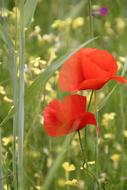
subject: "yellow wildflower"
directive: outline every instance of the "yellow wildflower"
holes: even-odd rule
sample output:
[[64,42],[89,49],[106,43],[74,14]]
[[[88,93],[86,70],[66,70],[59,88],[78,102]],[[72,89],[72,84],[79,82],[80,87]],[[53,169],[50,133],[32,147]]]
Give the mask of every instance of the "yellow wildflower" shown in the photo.
[[122,32],[125,28],[126,27],[126,23],[124,19],[119,17],[120,18],[116,18],[116,25],[115,25],[118,32]]
[[65,24],[65,22],[59,19],[58,19],[56,20],[55,20],[53,24],[50,26],[55,29],[60,29],[64,28]]
[[75,29],[83,26],[85,21],[83,17],[78,17],[74,19],[72,23],[72,27]]
[[6,96],[3,97],[5,98],[3,98],[5,102],[10,103],[12,103],[14,101]]
[[65,185],[69,185],[73,186],[77,185],[77,181],[78,183],[77,179],[73,179],[71,180],[67,180],[65,183]]
[[112,155],[111,158],[112,161],[119,161],[120,159],[120,154],[115,153],[115,154]]
[[3,145],[6,146],[11,143],[12,143],[13,137],[11,136],[7,137],[3,137],[2,140]]
[[5,95],[6,93],[6,91],[5,91],[3,86],[0,86],[0,94]]
[[124,130],[123,133],[124,137],[127,138],[127,130]]
[[62,166],[64,169],[64,170],[68,172],[73,171],[76,169],[74,165],[69,163],[70,162],[64,162],[62,165]]

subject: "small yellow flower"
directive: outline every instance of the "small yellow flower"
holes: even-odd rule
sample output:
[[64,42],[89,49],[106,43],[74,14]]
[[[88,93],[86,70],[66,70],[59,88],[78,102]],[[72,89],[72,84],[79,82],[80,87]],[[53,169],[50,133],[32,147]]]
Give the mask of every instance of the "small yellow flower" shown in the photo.
[[50,43],[54,41],[56,38],[57,37],[53,34],[51,33],[49,34],[44,34],[42,37],[43,41]]
[[102,124],[103,125],[107,128],[108,128],[108,127],[111,121],[112,122],[114,120],[115,120],[116,113],[112,112],[110,113],[106,113],[103,115]]
[[13,100],[7,97],[7,96],[3,96],[5,97],[3,98],[5,102],[9,103],[13,103]]
[[0,94],[5,95],[6,93],[6,91],[5,91],[3,86],[0,86]]
[[49,53],[49,57],[48,64],[51,64],[57,57],[55,48],[49,48],[48,53]]
[[120,18],[116,18],[116,28],[118,32],[122,32],[125,28],[126,27],[126,23],[124,19],[119,17]]
[[113,166],[116,170],[118,167],[118,166],[120,158],[120,154],[115,153],[115,155],[114,153],[111,157],[111,159],[113,163]]
[[111,160],[115,162],[117,161],[117,163],[120,159],[120,154],[115,153],[115,155],[114,153],[111,157]]
[[65,186],[66,185],[74,186],[77,185],[77,181],[78,183],[77,179],[71,179],[73,180],[68,180],[65,182]]
[[42,190],[41,186],[35,186],[37,190]]
[[10,11],[4,8],[2,9],[4,10],[0,11],[0,16],[6,18],[4,17],[8,17],[10,12],[8,12]]
[[64,169],[64,170],[68,172],[73,171],[76,169],[74,165],[73,164],[69,164],[69,162],[64,162],[62,165],[62,166]]
[[56,20],[55,20],[53,24],[50,26],[55,29],[60,29],[64,28],[65,24],[65,22],[59,19],[58,19]]
[[7,137],[3,137],[2,140],[3,145],[6,146],[11,143],[12,143],[13,137],[11,136]]
[[124,130],[123,133],[124,137],[127,138],[127,130]]
[[88,166],[94,165],[95,163],[95,161],[88,161],[88,162],[84,164],[85,165],[79,169],[83,170],[83,167],[86,168]]
[[104,136],[105,139],[109,139],[110,140],[114,139],[114,135],[110,133],[106,133]]
[[75,29],[83,26],[85,21],[83,17],[78,17],[74,19],[72,23],[72,27]]

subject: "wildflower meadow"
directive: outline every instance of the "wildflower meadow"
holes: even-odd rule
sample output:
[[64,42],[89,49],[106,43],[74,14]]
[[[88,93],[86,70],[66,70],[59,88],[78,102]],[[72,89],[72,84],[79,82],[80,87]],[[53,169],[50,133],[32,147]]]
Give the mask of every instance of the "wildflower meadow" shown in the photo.
[[117,0],[113,1],[109,0],[33,0],[0,0],[0,190],[127,190],[127,79],[127,0]]

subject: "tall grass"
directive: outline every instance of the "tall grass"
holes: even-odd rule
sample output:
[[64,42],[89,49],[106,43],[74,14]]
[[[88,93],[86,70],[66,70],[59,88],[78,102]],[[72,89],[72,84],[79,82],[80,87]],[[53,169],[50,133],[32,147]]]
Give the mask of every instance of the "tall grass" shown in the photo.
[[19,93],[18,116],[18,188],[22,190],[23,188],[24,190],[23,179],[23,149],[24,131],[24,59],[25,43],[25,39],[24,22],[24,1],[21,1],[19,4],[19,10],[20,14],[19,19]]

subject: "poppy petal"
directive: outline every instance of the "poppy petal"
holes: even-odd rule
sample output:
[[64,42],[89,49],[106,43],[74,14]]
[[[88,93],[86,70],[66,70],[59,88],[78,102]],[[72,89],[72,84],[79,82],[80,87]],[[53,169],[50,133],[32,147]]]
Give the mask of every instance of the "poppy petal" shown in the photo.
[[115,76],[110,79],[123,83],[127,83],[127,80],[120,76]]
[[93,52],[96,51],[96,48],[81,48],[79,51],[81,55],[79,55],[83,57],[85,55],[89,55]]
[[102,69],[105,71],[109,72],[113,74],[115,74],[118,68],[118,66],[117,66],[115,58],[107,51],[103,50],[98,50],[97,48],[95,52],[94,50],[92,53],[91,52],[89,56],[93,62],[97,65]]
[[96,122],[95,122],[93,114],[86,114],[86,98],[85,96],[75,95],[72,95],[65,97],[66,98],[62,101],[58,100],[54,100],[45,108],[44,113],[44,127],[49,136],[62,136],[70,133],[84,127],[88,124],[93,124],[94,126]]
[[105,78],[103,79],[95,79],[85,80],[79,85],[79,89],[82,90],[87,90],[85,89],[90,90],[92,89],[93,90],[97,90],[103,87],[108,80],[110,80],[110,78]]
[[93,113],[87,112],[86,112],[82,118],[82,120],[78,129],[81,129],[85,127],[83,126],[90,125],[95,125],[96,126],[97,125],[95,115]]
[[111,76],[111,73],[106,71],[105,71],[91,60],[89,56],[83,56],[81,60],[81,64],[84,77],[84,80],[91,79],[93,79],[106,78]]
[[61,112],[61,102],[58,100],[54,100],[45,108],[44,113],[44,127],[45,129],[48,134],[48,135],[52,136],[56,136],[56,132],[57,134],[56,129],[63,123],[60,121],[61,119],[59,115]]
[[61,89],[65,91],[70,91],[72,92],[77,90],[77,88],[83,79],[83,76],[81,68],[79,61],[80,61],[79,57],[79,53],[77,52],[76,54],[72,56],[63,64],[61,69],[60,72],[59,76],[59,80],[58,82]]
[[76,95],[66,96],[63,103],[63,107],[65,114],[68,113],[68,117],[72,119],[76,119],[77,118],[86,112],[86,97],[84,96],[80,96],[82,95],[74,94]]

